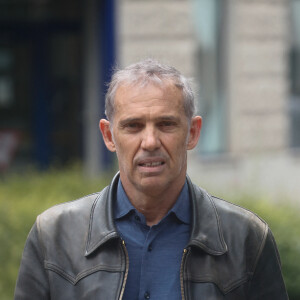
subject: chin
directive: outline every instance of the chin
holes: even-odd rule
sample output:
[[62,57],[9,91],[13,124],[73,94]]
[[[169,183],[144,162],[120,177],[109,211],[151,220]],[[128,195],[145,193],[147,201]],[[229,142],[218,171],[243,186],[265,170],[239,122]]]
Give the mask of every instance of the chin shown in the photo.
[[141,186],[148,187],[148,186],[150,187],[154,187],[159,185],[163,182],[162,181],[159,177],[146,177],[142,178],[140,182]]
[[165,180],[161,178],[157,177],[145,177],[147,178],[143,178],[140,183],[140,188],[141,190],[150,194],[158,194],[163,190],[167,189],[170,184],[170,182],[169,180]]

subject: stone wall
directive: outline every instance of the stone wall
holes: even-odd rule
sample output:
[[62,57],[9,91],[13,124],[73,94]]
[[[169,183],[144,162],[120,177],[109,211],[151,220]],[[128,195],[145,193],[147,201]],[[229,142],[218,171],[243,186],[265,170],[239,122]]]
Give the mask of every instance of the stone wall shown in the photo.
[[120,63],[125,66],[129,64],[148,57],[152,57],[173,65],[180,70],[187,76],[194,76],[194,58],[195,42],[192,25],[190,1],[186,0],[117,0],[118,14],[118,43]]
[[[261,194],[280,201],[291,201],[299,204],[300,186],[298,182],[300,177],[300,154],[289,149],[289,122],[287,109],[288,101],[288,62],[289,4],[288,0],[222,0],[227,2],[225,31],[223,57],[226,61],[224,71],[225,82],[228,135],[228,153],[211,157],[200,155],[198,149],[189,153],[188,173],[195,182],[220,196],[245,192]],[[191,0],[118,0],[118,42],[120,62],[123,66],[149,56],[160,59],[175,66],[188,76],[197,77],[199,64],[196,50],[199,45],[196,41],[191,14]]]
[[235,153],[281,150],[287,147],[289,135],[287,105],[288,101],[287,62],[288,38],[288,1],[284,0],[231,0],[230,22],[231,42],[230,61],[229,114],[230,152]]
[[[228,21],[226,43],[227,50],[224,59],[229,61],[222,78],[227,78],[226,85],[227,97],[227,112],[228,152],[234,154],[249,152],[281,150],[288,147],[289,129],[287,110],[288,88],[287,78],[288,16],[288,0],[227,0],[228,6],[226,10]],[[163,61],[172,64],[188,76],[195,77],[198,72],[194,66],[198,66],[197,46],[191,14],[191,1],[185,0],[118,0],[117,4],[118,10],[118,40],[119,58],[121,65],[126,65],[149,56]]]

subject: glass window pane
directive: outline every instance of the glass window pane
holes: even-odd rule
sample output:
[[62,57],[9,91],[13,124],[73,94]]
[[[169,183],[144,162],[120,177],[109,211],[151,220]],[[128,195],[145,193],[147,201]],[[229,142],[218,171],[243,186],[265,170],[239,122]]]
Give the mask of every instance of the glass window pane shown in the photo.
[[222,86],[222,74],[224,71],[222,68],[222,54],[220,49],[223,49],[222,44],[222,39],[224,24],[224,17],[223,8],[226,1],[210,0],[194,0],[194,17],[198,43],[198,56],[199,62],[198,71],[200,83],[199,100],[199,113],[203,118],[203,127],[200,146],[201,153],[217,153],[225,151],[225,123],[224,96]]
[[300,147],[300,0],[291,0],[291,18],[292,16],[291,25],[291,37],[290,62],[290,91],[291,95],[290,100],[291,131],[291,147]]

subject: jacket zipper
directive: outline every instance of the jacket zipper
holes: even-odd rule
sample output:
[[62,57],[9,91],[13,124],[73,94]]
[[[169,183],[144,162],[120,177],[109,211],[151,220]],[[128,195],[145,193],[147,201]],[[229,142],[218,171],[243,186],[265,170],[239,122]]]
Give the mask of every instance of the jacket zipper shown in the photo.
[[122,249],[123,249],[125,256],[125,274],[123,280],[123,281],[119,298],[119,300],[122,300],[124,293],[125,288],[128,275],[129,265],[129,258],[125,243],[125,241],[123,240],[121,240]]
[[183,254],[181,262],[180,275],[181,292],[182,300],[185,300],[184,287],[183,275],[185,266],[186,256],[187,258],[188,249],[185,248],[183,251]]

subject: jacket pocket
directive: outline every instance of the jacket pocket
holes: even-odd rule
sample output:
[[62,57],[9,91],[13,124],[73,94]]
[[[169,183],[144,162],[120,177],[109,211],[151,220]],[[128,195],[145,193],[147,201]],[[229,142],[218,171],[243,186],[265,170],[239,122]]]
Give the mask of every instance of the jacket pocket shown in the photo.
[[68,299],[77,300],[87,300],[98,299],[96,300],[118,299],[122,283],[124,272],[119,268],[101,265],[95,266],[81,271],[77,274],[73,274],[54,264],[45,261],[44,266],[48,274],[49,284],[52,298],[56,300]]

